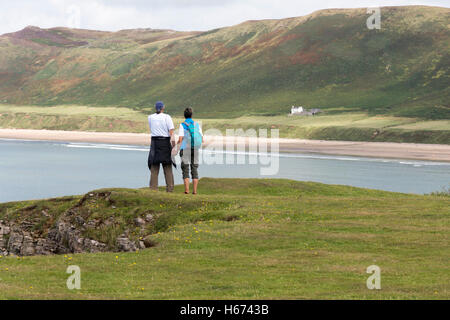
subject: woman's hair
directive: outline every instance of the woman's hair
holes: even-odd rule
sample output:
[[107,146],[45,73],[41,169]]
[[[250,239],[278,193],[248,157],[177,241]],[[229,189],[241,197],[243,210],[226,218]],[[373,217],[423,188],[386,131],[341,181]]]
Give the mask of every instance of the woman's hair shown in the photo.
[[184,111],[184,116],[187,120],[187,118],[191,118],[193,114],[193,111],[191,107],[187,107]]

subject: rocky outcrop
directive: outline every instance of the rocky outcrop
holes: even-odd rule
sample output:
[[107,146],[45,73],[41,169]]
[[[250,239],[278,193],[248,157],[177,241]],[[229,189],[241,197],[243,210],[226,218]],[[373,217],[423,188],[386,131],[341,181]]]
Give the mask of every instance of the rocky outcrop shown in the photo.
[[[89,198],[98,197],[108,197],[108,195],[102,194],[98,195],[92,193],[87,195],[74,207],[63,213],[52,227],[45,231],[34,231],[35,222],[29,220],[25,220],[20,222],[14,221],[0,220],[0,255],[4,256],[9,255],[24,256],[90,252],[88,253],[93,253],[109,251],[115,251],[126,252],[153,246],[141,240],[131,240],[128,235],[128,230],[117,237],[114,243],[107,244],[85,236],[87,230],[98,230],[102,228],[114,225],[116,222],[113,217],[104,220],[94,219],[87,221],[82,217],[83,210],[80,209]],[[154,217],[150,213],[144,216],[135,218],[129,228],[134,228],[143,229],[148,223],[154,223]],[[40,213],[44,216],[48,215],[47,210]]]
[[10,226],[4,220],[0,225],[0,255],[4,256],[9,255],[24,256],[57,254],[70,253],[79,253],[88,252],[92,253],[110,251],[135,251],[143,246],[139,246],[140,241],[137,243],[131,240],[125,235],[119,236],[116,241],[116,248],[110,248],[105,244],[93,239],[87,238],[82,236],[82,227],[81,229],[62,220],[57,222],[56,226],[50,230],[45,238],[39,237],[35,237],[30,233],[14,226],[12,230]]

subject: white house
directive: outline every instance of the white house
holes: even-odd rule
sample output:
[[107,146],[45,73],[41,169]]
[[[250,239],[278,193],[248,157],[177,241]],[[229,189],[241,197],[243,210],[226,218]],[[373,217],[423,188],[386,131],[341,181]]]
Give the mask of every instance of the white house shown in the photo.
[[296,114],[303,113],[304,111],[303,107],[302,106],[298,107],[292,106],[291,110],[291,114]]

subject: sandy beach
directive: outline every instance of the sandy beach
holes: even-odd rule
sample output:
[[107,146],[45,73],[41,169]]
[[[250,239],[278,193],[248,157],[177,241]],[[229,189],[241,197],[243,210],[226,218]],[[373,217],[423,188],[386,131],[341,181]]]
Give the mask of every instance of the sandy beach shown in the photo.
[[[450,162],[450,145],[377,142],[328,141],[318,140],[284,139],[278,139],[279,152],[300,153],[312,153],[387,158],[426,160]],[[150,134],[128,133],[94,132],[68,131],[44,130],[14,129],[0,129],[0,139],[40,140],[49,141],[95,143],[139,145],[149,145],[150,141]],[[276,150],[276,140],[265,138],[225,137],[215,136],[206,136],[204,146],[208,148],[215,148],[227,145],[234,145],[241,148],[245,147],[255,151],[255,145],[272,147]]]

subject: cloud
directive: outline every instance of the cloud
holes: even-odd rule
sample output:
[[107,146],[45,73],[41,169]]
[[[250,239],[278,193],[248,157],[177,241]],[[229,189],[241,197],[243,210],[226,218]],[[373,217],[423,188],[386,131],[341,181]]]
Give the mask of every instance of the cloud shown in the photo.
[[[181,30],[209,30],[215,28],[237,24],[247,20],[253,20],[273,18],[281,18],[304,15],[320,9],[329,8],[371,7],[391,5],[423,5],[448,6],[448,0],[429,0],[415,1],[393,0],[358,0],[322,0],[310,1],[288,0],[146,0],[42,0],[23,0],[7,1],[3,0],[0,13],[0,34],[19,30],[29,25],[34,25],[46,28],[58,26],[73,26],[74,21],[78,21],[81,28],[113,31],[132,28],[159,28]],[[74,19],[74,14],[79,10],[79,20]]]

